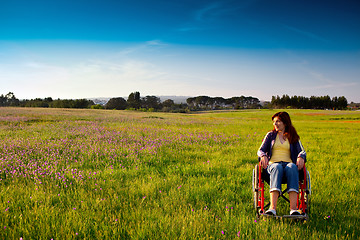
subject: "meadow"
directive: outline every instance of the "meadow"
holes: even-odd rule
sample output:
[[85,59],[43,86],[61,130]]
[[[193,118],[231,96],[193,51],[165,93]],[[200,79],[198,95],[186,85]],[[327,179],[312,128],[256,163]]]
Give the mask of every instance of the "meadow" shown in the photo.
[[[360,203],[359,165],[360,159],[360,112],[307,110],[288,110],[308,155],[307,167],[311,175],[311,208],[310,219],[305,222],[296,222],[255,219],[252,192],[252,171],[257,161],[256,153],[265,134],[272,129],[271,116],[278,110],[251,110],[207,112],[191,114],[150,113],[127,111],[59,109],[22,108],[0,108],[0,239],[314,239],[358,239],[360,234],[359,221]],[[280,202],[278,214],[288,214],[288,204]]]

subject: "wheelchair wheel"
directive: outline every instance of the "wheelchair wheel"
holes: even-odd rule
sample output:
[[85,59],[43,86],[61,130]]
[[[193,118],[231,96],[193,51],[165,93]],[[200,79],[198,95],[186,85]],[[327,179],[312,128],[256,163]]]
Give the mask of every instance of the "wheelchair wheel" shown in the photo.
[[306,213],[309,214],[310,214],[310,210],[311,194],[311,183],[310,174],[307,170],[306,179],[306,184],[307,182],[304,196],[305,197],[306,209]]
[[252,187],[253,191],[253,195],[254,207],[257,212],[258,203],[259,199],[259,190],[258,192],[259,186],[259,167],[257,164],[253,170]]

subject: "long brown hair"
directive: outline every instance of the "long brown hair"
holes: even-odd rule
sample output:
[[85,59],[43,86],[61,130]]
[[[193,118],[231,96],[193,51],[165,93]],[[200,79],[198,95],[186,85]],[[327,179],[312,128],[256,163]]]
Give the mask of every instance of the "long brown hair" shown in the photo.
[[[289,114],[286,112],[278,112],[272,116],[272,120],[276,117],[277,117],[284,123],[285,127],[284,136],[288,139],[290,144],[292,144],[296,142],[300,139],[299,135],[298,135],[296,130],[292,124]],[[274,126],[273,132],[274,131],[276,131]]]

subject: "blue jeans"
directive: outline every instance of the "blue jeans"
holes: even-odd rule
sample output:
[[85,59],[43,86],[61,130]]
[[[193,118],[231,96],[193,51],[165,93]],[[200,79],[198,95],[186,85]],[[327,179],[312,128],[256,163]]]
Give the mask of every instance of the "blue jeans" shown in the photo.
[[298,167],[293,163],[284,162],[280,162],[278,163],[274,163],[270,164],[267,168],[267,170],[270,176],[270,192],[275,191],[279,191],[280,195],[281,193],[281,185],[283,177],[284,176],[287,182],[287,192],[299,192],[299,176]]

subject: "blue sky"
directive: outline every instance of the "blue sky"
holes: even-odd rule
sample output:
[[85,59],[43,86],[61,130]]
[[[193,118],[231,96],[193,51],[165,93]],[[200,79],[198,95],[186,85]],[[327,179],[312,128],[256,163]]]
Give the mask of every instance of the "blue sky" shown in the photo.
[[136,0],[123,1],[97,0],[0,0],[0,95],[12,91],[19,98],[79,98],[127,96],[134,91],[140,91],[141,95],[216,96],[229,97],[242,95],[257,97],[262,100],[270,100],[273,95],[324,96],[345,96],[349,101],[360,102],[360,7],[359,1],[306,1],[224,0],[220,1]]

